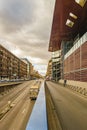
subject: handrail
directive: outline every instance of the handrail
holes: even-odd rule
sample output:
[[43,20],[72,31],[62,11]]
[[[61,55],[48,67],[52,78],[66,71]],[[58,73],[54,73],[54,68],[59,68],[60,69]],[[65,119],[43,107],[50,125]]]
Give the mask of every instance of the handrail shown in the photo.
[[45,93],[44,82],[41,86],[40,91],[37,98],[36,102],[32,111],[30,118],[26,127],[26,130],[48,130],[47,123],[47,119],[46,104]]

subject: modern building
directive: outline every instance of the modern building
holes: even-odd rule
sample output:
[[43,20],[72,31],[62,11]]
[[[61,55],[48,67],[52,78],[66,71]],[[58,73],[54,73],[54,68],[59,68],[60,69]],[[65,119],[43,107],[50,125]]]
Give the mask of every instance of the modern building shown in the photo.
[[61,78],[61,51],[60,50],[58,51],[52,52],[52,79],[56,81],[60,80]]
[[17,57],[1,45],[0,46],[0,79],[11,79],[9,80],[14,79],[19,79],[24,78],[22,79],[26,78],[27,74],[27,64],[22,61]]
[[52,59],[50,59],[48,63],[46,75],[46,77],[51,78],[52,78]]
[[[50,52],[54,53],[57,51],[61,50],[61,79],[68,80],[83,82],[87,82],[87,1],[85,0],[67,0],[63,1],[59,0],[56,0],[55,5],[53,20],[51,33],[49,47],[49,51],[52,51]],[[56,80],[56,75],[55,78]]]

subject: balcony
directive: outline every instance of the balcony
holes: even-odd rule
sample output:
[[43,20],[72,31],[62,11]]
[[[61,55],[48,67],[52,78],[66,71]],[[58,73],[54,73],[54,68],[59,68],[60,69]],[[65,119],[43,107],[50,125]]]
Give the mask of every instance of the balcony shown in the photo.
[[74,45],[66,54],[64,57],[65,60],[67,57],[68,57],[76,50],[83,44],[86,42],[87,42],[87,32],[75,43],[73,43]]

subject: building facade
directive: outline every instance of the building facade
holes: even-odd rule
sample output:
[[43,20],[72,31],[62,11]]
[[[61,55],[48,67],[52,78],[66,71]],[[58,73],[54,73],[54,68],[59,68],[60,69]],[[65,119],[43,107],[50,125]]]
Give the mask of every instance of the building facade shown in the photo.
[[56,52],[52,52],[52,79],[56,81],[60,80],[61,78],[61,51],[54,51]]
[[51,78],[52,78],[52,60],[53,59],[49,60],[47,68],[46,77]]
[[69,51],[64,55],[64,79],[68,80],[72,80],[79,81],[87,82],[87,31],[83,36],[79,38],[77,42],[75,40],[73,44],[73,45]]
[[[83,0],[68,1],[66,0],[64,1],[56,0],[55,4],[53,20],[51,33],[49,45],[49,52],[50,50],[53,54],[54,53],[59,50],[61,50],[61,79],[66,80],[78,81],[83,82],[87,82],[87,1]],[[55,76],[55,80],[57,76]],[[58,61],[58,58],[57,59]]]
[[27,65],[17,57],[14,55],[9,51],[1,45],[0,46],[0,79],[10,79],[8,80],[15,79],[19,79],[23,78],[24,79],[26,77],[27,73]]
[[27,79],[30,79],[30,70],[31,72],[30,67],[31,69],[30,65],[31,65],[30,61],[26,58],[22,58],[21,60],[25,63],[27,64]]
[[30,77],[32,77],[34,71],[34,67],[30,61],[29,67],[30,65],[29,70]]

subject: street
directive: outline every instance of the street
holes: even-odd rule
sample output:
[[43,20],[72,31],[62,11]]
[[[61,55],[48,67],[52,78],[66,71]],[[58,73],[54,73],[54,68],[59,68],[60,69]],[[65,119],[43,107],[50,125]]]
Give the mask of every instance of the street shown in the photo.
[[6,94],[2,96],[0,96],[0,113],[1,111],[3,116],[1,116],[0,121],[0,130],[24,130],[25,128],[30,115],[34,104],[35,102],[36,101],[31,101],[29,97],[29,91],[30,87],[34,84],[35,81],[31,80],[33,81],[27,81],[11,90]]
[[48,81],[47,83],[46,81],[49,90],[52,97],[52,98],[55,108],[60,124],[63,130],[87,130],[87,98],[81,97],[81,95],[77,95],[77,93],[75,93],[70,90],[55,83]]

